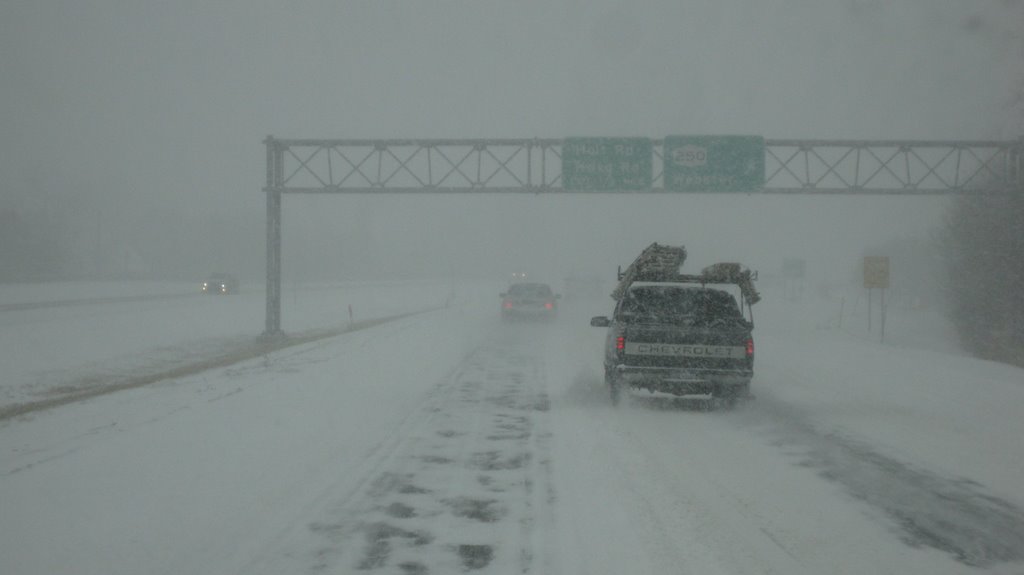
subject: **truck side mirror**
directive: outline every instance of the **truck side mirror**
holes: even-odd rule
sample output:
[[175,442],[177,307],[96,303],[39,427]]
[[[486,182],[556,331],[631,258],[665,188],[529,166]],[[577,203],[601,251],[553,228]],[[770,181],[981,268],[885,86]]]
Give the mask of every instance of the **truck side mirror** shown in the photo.
[[590,325],[596,327],[607,327],[610,325],[610,321],[608,317],[602,316],[596,316],[591,318]]

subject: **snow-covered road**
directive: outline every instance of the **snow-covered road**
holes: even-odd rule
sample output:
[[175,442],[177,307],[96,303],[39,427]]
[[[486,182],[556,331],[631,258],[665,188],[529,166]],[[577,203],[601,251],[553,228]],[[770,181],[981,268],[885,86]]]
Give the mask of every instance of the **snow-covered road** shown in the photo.
[[[703,400],[671,400],[640,395],[613,409],[599,373],[603,331],[586,325],[589,316],[607,313],[608,301],[565,301],[557,323],[503,325],[498,321],[496,289],[421,285],[367,290],[383,296],[361,300],[368,316],[432,310],[278,351],[244,362],[0,421],[0,573],[452,573],[851,573],[1022,573],[1024,567],[1024,430],[1024,371],[960,356],[928,314],[894,311],[887,343],[830,323],[831,303],[766,301],[758,311],[755,401],[733,412],[708,411]],[[132,313],[62,312],[42,308],[0,317],[0,337],[11,339],[27,325],[40,336],[71,321],[76,333],[132,317]],[[185,336],[164,335],[164,340],[91,347],[97,360],[134,373],[153,368],[145,356],[185,361],[191,348]],[[182,326],[186,304],[221,305],[222,345],[260,327],[246,300],[181,298],[144,318]],[[8,401],[21,400],[54,384],[65,384],[80,361],[56,360],[63,379],[49,379],[39,362],[5,354]],[[307,314],[298,294],[292,304],[292,331],[332,326],[324,302],[310,295]]]

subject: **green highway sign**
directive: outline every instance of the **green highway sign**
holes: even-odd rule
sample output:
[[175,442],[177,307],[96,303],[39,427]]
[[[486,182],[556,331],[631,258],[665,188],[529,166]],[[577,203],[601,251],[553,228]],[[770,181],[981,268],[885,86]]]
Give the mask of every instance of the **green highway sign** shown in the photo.
[[563,141],[561,153],[563,189],[570,190],[610,191],[631,191],[650,190],[652,186],[652,160],[653,154],[651,141],[647,138],[567,138]]
[[764,138],[759,136],[671,136],[664,139],[664,188],[668,191],[695,192],[753,192],[763,188],[765,180],[765,149]]

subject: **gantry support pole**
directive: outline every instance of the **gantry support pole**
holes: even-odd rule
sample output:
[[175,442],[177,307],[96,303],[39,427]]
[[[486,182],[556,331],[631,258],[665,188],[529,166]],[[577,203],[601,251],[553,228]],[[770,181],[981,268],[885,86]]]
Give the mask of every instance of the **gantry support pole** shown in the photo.
[[271,135],[265,140],[267,161],[266,186],[265,190],[267,211],[266,229],[267,255],[266,268],[266,323],[263,339],[281,339],[284,335],[281,329],[281,237],[283,149]]

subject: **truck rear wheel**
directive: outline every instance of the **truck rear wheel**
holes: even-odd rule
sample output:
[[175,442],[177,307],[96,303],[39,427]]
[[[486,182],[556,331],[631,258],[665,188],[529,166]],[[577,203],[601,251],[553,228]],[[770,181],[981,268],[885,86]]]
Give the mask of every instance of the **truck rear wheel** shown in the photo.
[[621,382],[618,376],[612,371],[606,369],[605,377],[605,381],[608,386],[612,405],[616,407],[619,403],[621,398]]

